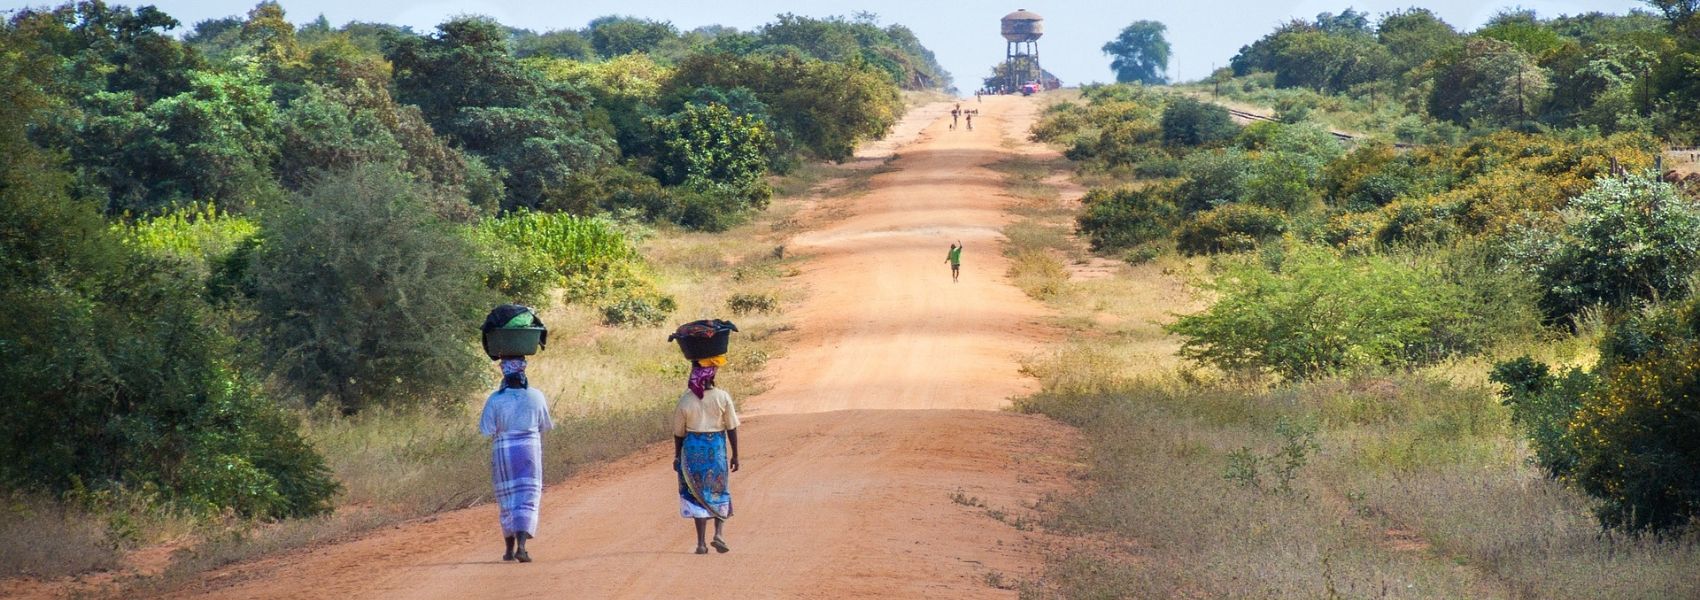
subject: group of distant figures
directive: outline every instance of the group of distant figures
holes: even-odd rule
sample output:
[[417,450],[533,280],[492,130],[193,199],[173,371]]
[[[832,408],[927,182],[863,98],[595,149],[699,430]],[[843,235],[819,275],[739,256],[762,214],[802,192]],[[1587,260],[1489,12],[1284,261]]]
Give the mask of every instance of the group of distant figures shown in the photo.
[[951,110],[952,120],[950,129],[956,129],[960,120],[965,122],[966,130],[973,131],[973,117],[979,113],[979,109],[963,109],[959,103]]

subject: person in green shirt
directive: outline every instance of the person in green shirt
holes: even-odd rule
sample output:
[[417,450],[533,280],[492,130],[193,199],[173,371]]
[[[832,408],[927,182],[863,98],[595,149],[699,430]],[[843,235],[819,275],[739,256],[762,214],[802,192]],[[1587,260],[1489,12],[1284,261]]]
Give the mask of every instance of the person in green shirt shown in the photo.
[[960,241],[952,244],[947,256],[947,262],[950,262],[953,283],[958,281],[960,269],[962,246]]

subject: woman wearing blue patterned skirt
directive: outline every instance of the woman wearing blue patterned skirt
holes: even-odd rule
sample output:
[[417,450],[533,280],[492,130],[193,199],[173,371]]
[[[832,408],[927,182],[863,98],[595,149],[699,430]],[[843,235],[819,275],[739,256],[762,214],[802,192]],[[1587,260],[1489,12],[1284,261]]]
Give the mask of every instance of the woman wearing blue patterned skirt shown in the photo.
[[[707,554],[709,545],[722,554],[730,550],[723,537],[724,522],[733,512],[728,484],[729,473],[739,470],[737,429],[739,422],[731,395],[713,385],[718,366],[724,365],[724,356],[694,362],[687,390],[681,395],[673,417],[675,444],[674,470],[678,473],[681,516],[694,520],[697,537],[696,554]],[[705,543],[707,521],[714,520],[713,542]]]
[[531,562],[525,542],[536,534],[543,482],[541,433],[554,427],[543,394],[529,387],[524,374],[526,362],[524,358],[505,358],[500,361],[504,376],[502,388],[491,394],[484,407],[480,423],[481,434],[492,438],[492,478],[506,549],[503,561]]

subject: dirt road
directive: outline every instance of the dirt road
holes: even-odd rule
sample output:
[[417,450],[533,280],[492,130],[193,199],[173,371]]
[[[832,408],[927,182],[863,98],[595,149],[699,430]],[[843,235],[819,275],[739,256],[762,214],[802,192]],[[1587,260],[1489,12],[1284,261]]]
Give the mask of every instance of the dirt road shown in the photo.
[[[789,251],[806,257],[798,280],[807,299],[792,311],[798,324],[784,355],[766,369],[773,387],[759,397],[743,398],[743,469],[731,481],[738,515],[727,525],[731,554],[696,556],[690,522],[679,517],[668,445],[659,445],[547,489],[531,564],[502,563],[494,506],[474,508],[382,531],[356,541],[282,555],[216,572],[190,591],[203,596],[231,598],[491,598],[527,595],[580,598],[723,597],[806,597],[983,598],[1015,595],[989,585],[991,572],[1020,578],[1041,562],[1030,535],[990,516],[967,497],[1018,516],[1044,493],[1064,489],[1076,442],[1069,430],[1046,420],[997,411],[1033,385],[1018,373],[1017,358],[1046,343],[1045,310],[1005,281],[999,229],[1007,221],[999,176],[984,166],[1022,150],[1001,145],[1003,131],[1024,131],[1038,106],[1035,99],[993,97],[967,107],[982,109],[974,132],[947,129],[951,118],[939,106],[923,107],[894,144],[894,170],[874,176],[869,191],[832,211],[816,211],[815,223],[786,243]],[[949,242],[965,243],[963,280],[953,284],[944,259]]]

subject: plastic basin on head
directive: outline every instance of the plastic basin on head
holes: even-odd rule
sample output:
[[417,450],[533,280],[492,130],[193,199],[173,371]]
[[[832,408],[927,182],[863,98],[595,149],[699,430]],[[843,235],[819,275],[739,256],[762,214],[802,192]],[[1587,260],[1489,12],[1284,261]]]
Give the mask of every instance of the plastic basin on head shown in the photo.
[[538,351],[544,328],[534,327],[525,328],[500,328],[491,330],[487,337],[486,349],[488,354],[500,357],[525,356],[535,355]]

